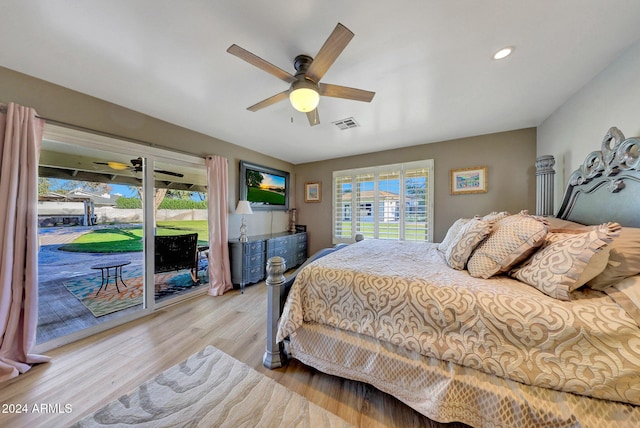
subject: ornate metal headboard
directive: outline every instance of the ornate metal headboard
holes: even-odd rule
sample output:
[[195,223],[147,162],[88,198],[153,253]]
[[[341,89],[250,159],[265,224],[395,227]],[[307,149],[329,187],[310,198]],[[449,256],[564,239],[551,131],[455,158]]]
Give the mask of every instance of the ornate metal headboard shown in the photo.
[[640,140],[636,138],[625,139],[624,134],[617,128],[611,127],[603,139],[600,151],[591,152],[580,167],[571,174],[557,217],[585,224],[598,224],[610,221],[617,222],[624,226],[640,227]]

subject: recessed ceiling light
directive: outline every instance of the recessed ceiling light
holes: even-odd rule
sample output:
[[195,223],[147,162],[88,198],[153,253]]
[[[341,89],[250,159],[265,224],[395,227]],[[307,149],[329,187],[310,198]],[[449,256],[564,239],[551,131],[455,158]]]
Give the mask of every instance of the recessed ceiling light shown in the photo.
[[501,49],[494,53],[493,58],[494,59],[496,60],[503,59],[512,54],[516,47],[510,46]]

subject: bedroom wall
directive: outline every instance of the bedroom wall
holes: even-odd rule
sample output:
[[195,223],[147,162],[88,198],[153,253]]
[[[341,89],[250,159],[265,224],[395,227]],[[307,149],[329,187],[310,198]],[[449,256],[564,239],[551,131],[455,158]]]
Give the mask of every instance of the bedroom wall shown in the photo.
[[[4,68],[0,66],[0,102],[14,102],[21,105],[35,108],[40,116],[73,125],[131,139],[152,143],[158,146],[200,156],[214,154],[226,157],[229,161],[229,212],[233,213],[238,196],[239,160],[245,160],[283,170],[293,172],[293,165],[266,155],[159,120],[99,99]],[[253,216],[246,216],[249,234],[261,234],[287,230],[289,215],[280,211],[273,212],[256,212]],[[231,214],[229,220],[229,237],[236,237],[239,233],[241,216]],[[295,175],[291,174],[291,180],[295,189]],[[295,204],[295,193],[291,197]]]
[[[487,213],[494,210],[517,212],[525,208],[535,213],[536,182],[535,171],[536,145],[536,128],[518,130],[414,146],[405,148],[296,165],[295,170],[297,179],[296,190],[297,224],[306,224],[309,232],[309,253],[332,245],[332,171],[426,159],[434,159],[434,242],[440,242],[451,224],[458,218]],[[450,169],[488,165],[488,192],[483,194],[450,195],[449,179]],[[322,182],[322,199],[320,203],[304,203],[304,182]]]
[[603,138],[610,127],[616,126],[628,137],[640,136],[640,40],[624,52],[620,56],[553,113],[538,127],[537,148],[537,155],[551,154],[556,157],[555,202],[555,212],[559,209],[563,191],[572,172],[577,169],[591,151],[600,149]]
[[[331,245],[331,172],[336,170],[432,158],[435,162],[435,216],[434,240],[441,240],[452,222],[457,218],[495,210],[517,211],[523,209],[535,210],[535,128],[460,139],[449,142],[435,143],[314,163],[295,165],[136,112],[96,98],[4,68],[0,66],[0,102],[13,102],[35,108],[41,116],[81,127],[136,140],[152,143],[158,146],[197,155],[216,154],[229,158],[229,213],[233,212],[237,200],[239,161],[246,160],[290,172],[292,185],[292,206],[298,208],[297,216],[299,224],[307,224],[310,236],[310,251]],[[449,191],[449,169],[488,165],[489,192],[485,194],[450,196]],[[262,234],[286,230],[289,216],[283,212],[257,212],[247,218],[249,234]],[[304,182],[319,181],[323,184],[322,202],[318,204],[304,203]],[[241,218],[233,213],[230,217],[229,236],[234,238],[238,234]]]

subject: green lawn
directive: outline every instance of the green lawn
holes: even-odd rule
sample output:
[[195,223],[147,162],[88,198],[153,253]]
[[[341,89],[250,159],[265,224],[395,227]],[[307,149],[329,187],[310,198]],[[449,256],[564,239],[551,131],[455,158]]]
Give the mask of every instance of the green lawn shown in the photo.
[[[60,249],[64,251],[75,252],[102,253],[135,252],[139,252],[143,250],[143,242],[142,237],[143,233],[142,226],[135,228],[118,228],[115,226],[112,228],[95,230],[81,236],[72,242],[68,244],[63,245]],[[208,222],[205,220],[193,220],[189,221],[166,221],[157,223],[156,234],[160,236],[180,235],[190,233],[198,233],[198,238],[199,244],[206,244],[208,241]]]
[[284,194],[268,190],[261,189],[254,187],[249,187],[248,192],[247,199],[254,201],[259,201],[270,204],[275,205],[285,205],[285,196]]
[[[395,222],[390,222],[388,223],[380,223],[378,229],[379,237],[385,239],[399,239],[399,225]],[[405,225],[405,239],[410,240],[417,238],[421,241],[424,237],[424,223],[410,223]],[[368,238],[374,238],[374,226],[373,222],[359,222],[359,232]],[[348,221],[342,221],[342,232],[337,234],[337,236],[345,238],[351,238],[351,232],[352,222]]]

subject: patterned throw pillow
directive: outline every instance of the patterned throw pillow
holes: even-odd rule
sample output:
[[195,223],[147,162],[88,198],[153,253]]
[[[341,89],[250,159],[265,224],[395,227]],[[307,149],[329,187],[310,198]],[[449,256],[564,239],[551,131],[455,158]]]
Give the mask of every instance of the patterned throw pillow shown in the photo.
[[521,213],[504,218],[495,224],[493,230],[486,240],[480,244],[468,261],[467,269],[472,277],[488,278],[494,275],[507,272],[513,267],[525,260],[543,243],[547,233],[547,226],[542,218],[529,215],[525,209]]
[[570,300],[570,293],[586,283],[593,275],[598,273],[596,269],[604,269],[608,259],[606,251],[601,251],[619,231],[620,227],[618,223],[607,223],[587,232],[576,234],[558,234],[550,233],[543,247],[538,251],[521,267],[511,271],[510,275],[536,288],[549,296],[562,300]]
[[454,222],[447,232],[446,236],[443,240],[438,246],[438,250],[442,252],[446,252],[460,230],[465,224],[472,219],[466,218],[460,218]]
[[452,269],[463,270],[471,254],[476,247],[491,231],[491,222],[483,220],[479,217],[475,217],[474,219],[470,219],[459,231],[446,251],[445,256],[447,263]]

